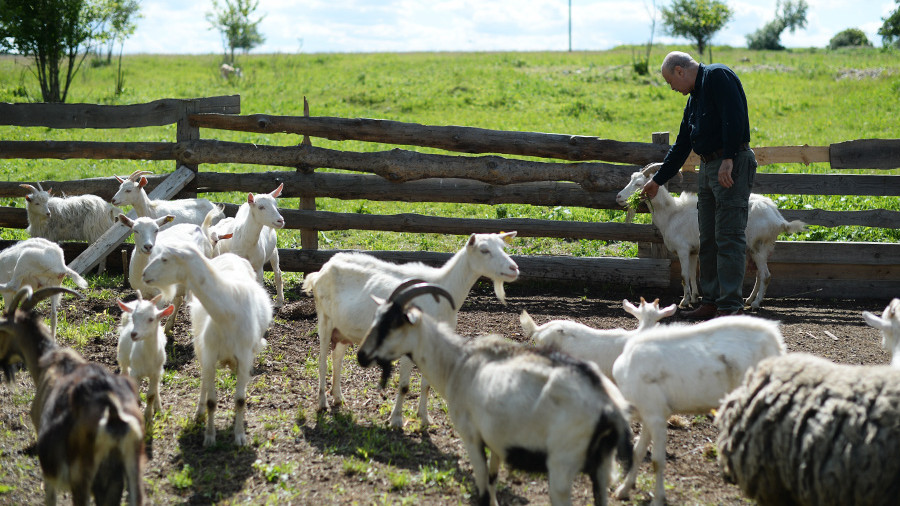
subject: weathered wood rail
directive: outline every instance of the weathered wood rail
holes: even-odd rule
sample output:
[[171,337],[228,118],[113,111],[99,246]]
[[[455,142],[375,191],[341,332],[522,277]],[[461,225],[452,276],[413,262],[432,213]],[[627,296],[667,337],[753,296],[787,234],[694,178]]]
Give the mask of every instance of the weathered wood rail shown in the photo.
[[[315,271],[335,250],[317,251],[315,231],[358,229],[422,233],[465,234],[484,231],[517,230],[520,236],[571,238],[639,242],[642,259],[517,256],[525,279],[562,279],[676,288],[680,282],[677,264],[660,252],[661,238],[653,225],[520,219],[483,220],[426,216],[417,214],[371,215],[315,211],[315,197],[414,202],[503,203],[619,209],[614,197],[638,166],[663,158],[668,141],[644,143],[559,134],[501,131],[455,126],[432,126],[375,119],[319,117],[299,117],[260,115],[240,116],[240,96],[187,100],[165,100],[126,106],[104,106],[89,104],[0,104],[0,125],[37,126],[56,128],[124,128],[178,124],[175,142],[0,141],[0,158],[103,159],[175,160],[175,167],[185,166],[195,174],[181,194],[258,191],[286,183],[282,197],[302,198],[299,210],[282,209],[288,227],[304,230],[303,249],[281,251],[282,268],[291,271]],[[900,283],[900,244],[780,242],[769,264],[775,276],[769,294],[776,295],[807,293],[811,296],[894,296]],[[775,163],[830,163],[831,174],[757,174],[754,192],[773,194],[900,196],[900,176],[889,174],[848,174],[835,171],[863,169],[891,170],[900,165],[900,139],[863,139],[822,146],[754,147],[760,166]],[[827,227],[844,225],[900,228],[900,213],[883,209],[849,211],[783,210],[785,217]],[[200,139],[199,128],[301,135],[305,140],[297,146],[274,146]],[[402,149],[361,153],[313,146],[308,137],[418,146],[479,155],[467,156],[423,153]],[[68,194],[93,193],[109,199],[119,185],[110,176],[73,181],[39,181]],[[286,167],[291,170],[230,174],[199,170],[200,165],[232,163]],[[397,261],[417,260],[436,264],[445,261],[446,254],[423,252],[372,252],[379,256]],[[23,208],[0,208],[0,226],[22,228],[28,225]],[[668,184],[672,191],[694,188],[697,176],[689,170]],[[0,197],[21,197],[26,193],[16,182],[0,182]],[[167,175],[150,176],[149,191],[162,183]],[[323,172],[318,168],[350,170],[358,174]],[[546,161],[515,159],[504,155],[551,159]],[[693,154],[685,167],[698,164]],[[233,214],[236,206],[228,206],[226,213]],[[67,245],[67,253],[79,247]]]

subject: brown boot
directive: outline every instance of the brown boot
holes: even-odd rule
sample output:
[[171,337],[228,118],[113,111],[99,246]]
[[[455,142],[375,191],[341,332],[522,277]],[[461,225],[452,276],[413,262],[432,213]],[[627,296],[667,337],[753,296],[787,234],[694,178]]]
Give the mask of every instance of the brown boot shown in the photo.
[[680,313],[680,317],[685,319],[698,321],[703,320],[708,320],[714,318],[717,314],[717,308],[714,304],[704,303],[697,308],[691,311],[683,312]]
[[716,317],[729,316],[737,315],[741,315],[745,314],[743,310],[744,309],[738,308],[740,309],[732,310],[718,310],[716,316]]

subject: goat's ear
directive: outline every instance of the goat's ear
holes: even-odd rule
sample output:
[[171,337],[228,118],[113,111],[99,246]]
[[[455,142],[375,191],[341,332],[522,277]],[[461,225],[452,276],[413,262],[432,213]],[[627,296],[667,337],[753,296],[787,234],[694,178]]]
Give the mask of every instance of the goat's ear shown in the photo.
[[32,196],[30,194],[25,197],[25,198],[27,202],[31,202],[32,200]]
[[156,304],[162,299],[162,293],[158,294],[152,298],[150,300],[151,303]]
[[385,303],[385,299],[379,297],[373,294],[370,295],[370,296],[379,306]]
[[671,304],[671,305],[661,310],[660,315],[661,318],[669,317],[673,315],[674,315],[677,309],[677,305],[675,304]]
[[624,310],[630,314],[635,315],[637,314],[638,308],[628,300],[623,298],[623,302],[622,300]]
[[123,183],[126,181],[117,175],[114,175],[114,176],[119,183]]
[[277,188],[270,193],[271,196],[276,198],[279,197],[283,189],[284,184],[282,182]]
[[410,306],[406,312],[406,318],[411,325],[415,325],[420,321],[422,313],[420,309],[415,306]]
[[160,312],[159,316],[162,317],[167,317],[171,315],[174,311],[174,305],[170,304],[164,310]]
[[117,299],[117,303],[118,305],[122,311],[131,313],[134,309],[130,306],[122,301]]
[[868,311],[864,311],[862,315],[866,323],[870,326],[879,330],[888,330],[891,324],[880,317]]
[[254,196],[252,193],[248,193],[247,202],[251,204],[255,202]]
[[134,222],[132,220],[122,213],[121,212],[118,216],[118,220],[130,228],[133,227]]
[[475,244],[476,240],[476,234],[472,233],[474,234],[471,234],[467,242],[467,246],[472,246]]
[[146,177],[142,176],[138,184],[138,186],[142,188],[148,184],[148,179],[147,181]]
[[175,220],[175,216],[170,214],[163,217],[157,219],[156,221],[158,226],[162,226]]

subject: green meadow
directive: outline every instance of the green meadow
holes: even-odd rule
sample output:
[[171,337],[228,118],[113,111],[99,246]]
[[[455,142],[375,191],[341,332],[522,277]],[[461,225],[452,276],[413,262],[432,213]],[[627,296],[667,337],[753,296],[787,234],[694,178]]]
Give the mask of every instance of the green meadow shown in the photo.
[[[133,104],[159,99],[241,94],[241,114],[302,115],[305,96],[312,116],[365,117],[435,125],[458,125],[493,129],[587,135],[623,141],[649,142],[653,131],[677,132],[686,98],[670,90],[655,70],[668,50],[688,47],[655,47],[651,56],[651,75],[636,75],[632,64],[645,48],[628,46],[597,52],[422,53],[356,54],[249,54],[238,59],[244,77],[225,81],[218,72],[221,55],[138,55],[124,56],[125,88],[121,96],[114,95],[116,66],[96,66],[87,58],[71,86],[68,103]],[[753,146],[824,145],[854,139],[900,137],[900,53],[875,49],[830,51],[815,48],[768,52],[714,46],[712,60],[730,65],[742,78],[750,107]],[[316,199],[319,210],[381,214],[413,212],[430,215],[485,218],[512,217],[589,221],[624,221],[624,211],[514,205],[495,206],[357,201]],[[7,180],[73,179],[127,174],[138,168],[161,173],[173,170],[173,162],[70,160],[0,160],[0,169]],[[320,233],[320,248],[457,250],[462,239],[434,234],[406,234],[350,230]],[[175,141],[175,126],[124,130],[55,130],[44,128],[0,127],[0,138],[9,140]],[[530,238],[516,239],[517,254],[635,255],[634,244]],[[817,208],[833,210],[900,209],[896,197],[771,195],[783,209]],[[0,102],[37,101],[40,92],[25,57],[0,57]],[[858,227],[812,228],[790,240],[898,241],[900,232],[892,229]],[[274,145],[297,145],[298,136],[202,130],[201,137]],[[314,145],[354,151],[379,151],[397,146],[313,138]],[[829,172],[828,164],[785,164],[760,167],[761,172]],[[281,169],[269,167],[224,164],[202,166],[200,170],[240,172]],[[299,233],[286,231],[279,236],[280,247],[299,246]],[[239,194],[210,194],[212,200],[239,202],[246,196]],[[3,230],[2,238],[22,238],[25,231]],[[283,208],[298,208],[297,199],[280,199]],[[21,199],[0,199],[3,206],[22,206]]]

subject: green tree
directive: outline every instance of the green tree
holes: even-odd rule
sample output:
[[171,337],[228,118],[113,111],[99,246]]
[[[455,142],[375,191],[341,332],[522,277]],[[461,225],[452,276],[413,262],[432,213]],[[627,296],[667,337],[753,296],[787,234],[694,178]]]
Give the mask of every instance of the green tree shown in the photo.
[[871,48],[872,44],[868,39],[866,35],[862,30],[855,28],[849,28],[838,33],[829,42],[828,48],[833,50],[842,47],[869,46]]
[[86,0],[0,0],[0,34],[4,35],[0,43],[5,50],[12,50],[33,58],[35,65],[32,71],[39,80],[43,101],[48,102],[65,102],[72,81],[91,46],[99,23],[91,4]]
[[96,16],[100,21],[99,33],[94,36],[99,45],[105,45],[106,53],[106,64],[111,63],[112,55],[116,44],[120,44],[120,52],[125,40],[135,32],[137,19],[141,17],[139,13],[140,7],[138,0],[94,0],[93,6],[96,11]]
[[[886,18],[882,18],[884,24],[879,28],[878,33],[882,38],[882,42],[885,47],[893,45],[897,46],[900,45],[900,7],[898,7]],[[900,4],[900,0],[896,0],[898,4]]]
[[227,63],[234,64],[234,55],[235,49],[242,49],[245,53],[264,42],[265,38],[259,33],[258,27],[264,16],[260,17],[254,21],[250,19],[258,6],[260,0],[224,0],[224,5],[220,5],[218,0],[213,0],[213,12],[207,13],[207,19],[211,25],[211,29],[217,29],[221,35]]
[[669,8],[663,7],[661,11],[664,25],[668,34],[685,37],[694,41],[701,56],[713,35],[726,25],[733,15],[733,11],[723,2],[718,0],[674,0]]
[[787,0],[783,3],[779,0],[776,4],[776,14],[774,19],[753,33],[746,36],[749,49],[758,50],[784,50],[780,42],[780,38],[785,29],[789,30],[793,33],[798,28],[805,28],[807,24],[806,14],[809,6],[805,0],[799,0],[795,2],[791,0]]

